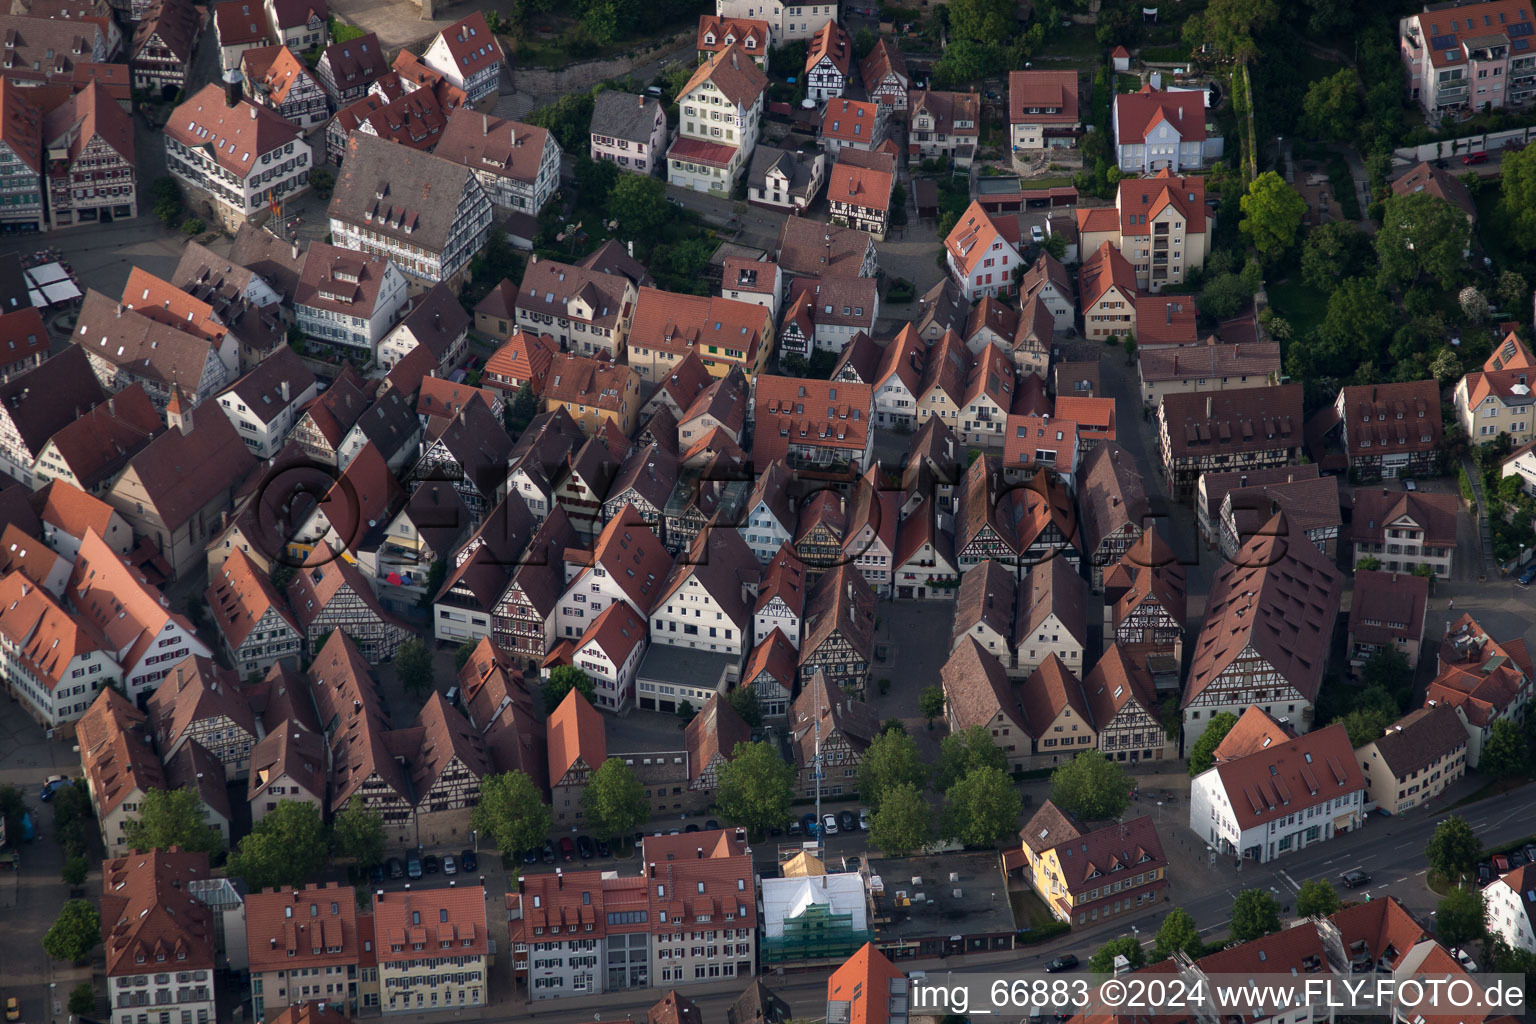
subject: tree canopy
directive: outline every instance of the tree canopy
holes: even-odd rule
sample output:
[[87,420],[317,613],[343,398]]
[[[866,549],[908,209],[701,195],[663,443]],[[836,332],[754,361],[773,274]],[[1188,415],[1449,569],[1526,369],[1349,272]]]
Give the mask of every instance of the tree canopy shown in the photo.
[[330,840],[317,806],[306,801],[280,800],[239,844],[228,860],[228,874],[244,879],[252,893],[271,887],[303,885],[326,866]]
[[1101,974],[1112,974],[1115,969],[1115,957],[1125,955],[1132,970],[1145,966],[1145,955],[1138,937],[1129,935],[1111,939],[1097,950],[1090,959],[1088,966],[1090,971]]
[[1521,247],[1527,250],[1536,249],[1536,147],[1527,146],[1515,152],[1505,152],[1500,161],[1501,180],[1500,187],[1500,213],[1506,228]]
[[859,796],[872,813],[878,812],[887,794],[904,785],[910,785],[921,791],[928,778],[929,770],[914,739],[904,731],[886,730],[872,740],[858,768]]
[[1330,915],[1340,907],[1340,898],[1334,886],[1326,880],[1315,879],[1303,881],[1296,897],[1296,908],[1299,915],[1307,917]]
[[394,657],[394,666],[402,685],[408,693],[418,695],[429,693],[435,685],[435,675],[432,653],[422,638],[414,637],[400,645]]
[[762,723],[761,701],[757,692],[752,686],[738,686],[729,692],[726,699],[731,708],[743,719],[750,728],[757,729]]
[[1482,855],[1483,849],[1482,843],[1466,820],[1458,816],[1450,816],[1439,822],[1426,846],[1425,855],[1430,868],[1453,880],[1458,876],[1472,870]]
[[1493,778],[1503,778],[1521,774],[1529,770],[1530,764],[1529,751],[1520,727],[1507,718],[1499,718],[1493,725],[1490,736],[1484,744],[1478,766],[1479,770]]
[[1464,254],[1469,245],[1469,225],[1462,211],[1428,192],[1416,192],[1403,195],[1392,194],[1384,201],[1381,227],[1376,236],[1375,245],[1382,284],[1391,287],[1403,287],[1428,277],[1445,289],[1454,286],[1467,265]]
[[471,814],[470,827],[493,842],[505,855],[538,847],[547,841],[551,824],[550,812],[540,793],[528,776],[519,770],[486,777],[482,780],[480,801]]
[[1214,750],[1237,723],[1238,716],[1230,712],[1221,712],[1210,718],[1205,729],[1191,747],[1188,762],[1188,771],[1191,777],[1200,775],[1214,764]]
[[946,700],[944,693],[941,687],[937,685],[929,685],[920,692],[918,698],[918,711],[930,724],[945,714]]
[[214,853],[223,848],[224,842],[218,829],[206,823],[202,801],[196,793],[186,788],[170,790],[151,789],[145,794],[138,819],[128,821],[124,827],[126,845],[133,850],[146,851],[177,846],[186,851]]
[[99,913],[95,905],[86,899],[74,899],[65,903],[57,919],[44,936],[42,942],[45,952],[54,960],[73,963],[84,959],[101,941],[101,925]]
[[1182,908],[1175,908],[1169,912],[1160,925],[1154,938],[1154,957],[1159,961],[1181,951],[1195,958],[1203,952],[1204,944],[1200,937],[1199,928],[1191,914]]
[[350,859],[360,868],[370,868],[385,861],[386,838],[381,814],[368,808],[362,800],[352,800],[334,817],[331,828],[331,848],[337,856]]
[[1210,45],[1219,55],[1241,63],[1250,63],[1258,56],[1259,50],[1256,37],[1275,20],[1278,10],[1275,0],[1212,0],[1205,11],[1190,15],[1186,20],[1182,35],[1184,41],[1192,46]]
[[1438,939],[1447,947],[1462,948],[1482,939],[1487,934],[1486,919],[1486,907],[1484,894],[1475,887],[1456,887],[1448,891],[1438,904],[1435,916],[1435,930]]
[[1270,171],[1256,177],[1240,200],[1243,217],[1240,223],[1240,230],[1266,259],[1275,257],[1292,247],[1307,209],[1306,200],[1277,173]]
[[1304,282],[1322,292],[1331,292],[1344,278],[1365,274],[1370,271],[1374,258],[1371,239],[1354,224],[1347,221],[1332,221],[1309,230],[1302,247],[1301,258],[1301,271]]
[[947,805],[944,817],[944,835],[969,846],[990,846],[1003,837],[1017,832],[1022,808],[1022,800],[1016,787],[1003,769],[993,766],[973,768],[949,788],[946,794]]
[[1355,72],[1349,68],[1342,68],[1330,76],[1312,81],[1303,100],[1303,112],[1298,128],[1306,136],[1328,141],[1342,142],[1351,140],[1357,128],[1360,99],[1359,83]]
[[773,746],[765,742],[738,744],[731,760],[720,766],[717,775],[716,804],[722,817],[758,835],[765,834],[770,828],[783,826],[790,818],[796,773]]
[[1097,750],[1084,750],[1055,770],[1051,777],[1052,788],[1051,800],[1064,811],[1082,820],[1099,820],[1117,817],[1128,805],[1131,782],[1123,767]]
[[980,726],[974,726],[945,737],[941,742],[935,784],[938,791],[947,792],[954,783],[970,771],[980,767],[994,767],[1001,771],[1006,769],[1006,758],[1002,750],[995,745],[986,729]]
[[595,685],[585,671],[573,665],[560,665],[551,670],[549,678],[542,690],[546,713],[553,713],[573,688],[580,692],[590,704],[596,700]]
[[1280,926],[1278,906],[1269,892],[1261,889],[1250,889],[1239,893],[1234,901],[1231,922],[1231,935],[1234,940],[1245,942],[1279,930]]
[[880,807],[871,815],[869,833],[870,845],[890,856],[901,857],[922,849],[932,841],[932,809],[919,787],[909,782],[900,784],[886,792]]
[[600,839],[615,840],[632,832],[650,817],[650,806],[643,787],[631,766],[619,757],[609,757],[593,773],[583,790],[581,801],[587,820]]
[[647,239],[655,235],[670,216],[670,207],[666,200],[664,183],[658,178],[646,175],[620,173],[609,194],[607,208],[610,217],[618,223],[620,237]]

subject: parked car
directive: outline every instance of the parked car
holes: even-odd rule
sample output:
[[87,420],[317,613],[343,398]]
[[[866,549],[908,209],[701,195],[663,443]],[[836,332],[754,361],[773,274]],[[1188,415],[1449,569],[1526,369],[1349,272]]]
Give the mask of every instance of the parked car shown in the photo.
[[839,831],[837,817],[830,812],[823,815],[821,822],[821,826],[826,835],[836,835]]
[[391,879],[400,879],[405,877],[406,871],[405,866],[401,860],[397,858],[389,858],[387,862],[388,874]]
[[707,819],[704,825],[704,829],[708,831],[714,831],[722,829],[720,823],[714,819]]
[[453,875],[458,873],[458,864],[453,854],[443,856],[441,864],[443,874],[448,875]]
[[1045,237],[1043,229],[1038,223],[1031,226],[1031,237],[1033,244],[1039,245],[1043,243]]
[[646,96],[654,98],[660,98],[663,93],[662,87],[655,85],[651,85],[646,88],[645,93]]
[[838,821],[839,827],[842,832],[854,832],[858,830],[858,822],[857,817],[853,811],[849,810],[843,810],[838,813]]
[[1047,973],[1059,973],[1075,969],[1080,961],[1074,954],[1066,954],[1048,962],[1044,968]]
[[1369,884],[1371,880],[1371,876],[1363,870],[1357,869],[1352,869],[1342,873],[1341,879],[1346,888],[1355,888]]
[[1518,582],[1523,585],[1529,586],[1536,581],[1536,562],[1534,562],[1523,570],[1518,578]]
[[415,852],[407,854],[406,863],[406,870],[407,876],[411,879],[420,879],[423,875],[423,864],[421,859]]
[[430,854],[422,857],[422,866],[425,874],[438,874],[441,870],[441,862],[438,856]]
[[528,849],[523,852],[522,859],[524,864],[531,865],[537,863],[540,858],[542,852],[538,847]]
[[861,831],[868,831],[870,819],[869,809],[860,807],[858,814],[858,826]]
[[803,834],[803,829],[800,820],[794,820],[788,825],[787,832],[789,836],[799,836]]
[[382,883],[387,878],[387,868],[382,864],[376,864],[369,869],[369,875],[370,883],[377,885]]
[[13,1022],[19,1020],[20,1015],[20,1011],[18,999],[13,996],[7,998],[5,1012],[6,1020]]
[[591,839],[584,835],[577,838],[576,844],[579,855],[583,860],[590,860],[595,854],[595,848]]
[[612,852],[608,843],[601,839],[595,841],[595,848],[597,857],[602,858],[607,858],[611,856]]
[[53,775],[48,777],[42,787],[39,798],[42,802],[48,802],[52,800],[58,788],[65,785],[71,785],[70,780],[60,775]]
[[632,838],[633,845],[637,852],[645,837],[645,832],[635,832]]
[[559,840],[559,848],[561,859],[567,862],[571,861],[575,858],[576,852],[575,844],[571,837],[565,836]]
[[556,856],[554,844],[550,841],[546,841],[541,852],[541,858],[545,864],[554,864],[556,861]]
[[461,853],[458,858],[460,869],[465,872],[471,872],[477,870],[478,864],[478,858],[474,851],[469,849],[465,849]]
[[1467,971],[1471,973],[1476,973],[1479,969],[1476,963],[1465,950],[1458,948],[1452,950],[1459,964]]
[[1489,156],[1487,152],[1479,152],[1466,155],[1463,159],[1463,164],[1467,166],[1484,164],[1488,162]]
[[683,830],[686,833],[696,833],[701,831],[700,826],[696,823],[688,823]]

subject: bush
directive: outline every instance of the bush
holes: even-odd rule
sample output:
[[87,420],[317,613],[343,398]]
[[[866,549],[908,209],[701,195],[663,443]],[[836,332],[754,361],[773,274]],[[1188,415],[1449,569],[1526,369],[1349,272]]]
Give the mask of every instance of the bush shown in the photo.
[[203,233],[205,229],[205,224],[200,218],[192,217],[188,217],[182,221],[180,228],[183,233],[189,236],[194,236]]
[[1040,943],[1069,932],[1072,927],[1067,923],[1058,920],[1054,920],[1038,927],[1022,930],[1018,934],[1016,941],[1021,945],[1031,945]]

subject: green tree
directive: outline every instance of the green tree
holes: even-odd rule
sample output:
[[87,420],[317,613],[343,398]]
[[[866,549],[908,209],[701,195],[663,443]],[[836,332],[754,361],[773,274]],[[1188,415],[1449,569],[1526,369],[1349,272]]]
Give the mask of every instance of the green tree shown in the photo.
[[967,846],[986,847],[1017,831],[1022,810],[1022,800],[1011,779],[1003,769],[995,766],[985,766],[971,769],[947,790],[944,820],[944,835]]
[[929,685],[920,692],[918,698],[918,711],[927,721],[930,727],[935,720],[944,716],[946,707],[946,699],[942,688],[937,685]]
[[1485,937],[1487,932],[1485,899],[1483,893],[1475,887],[1456,887],[1447,892],[1438,904],[1435,916],[1435,929],[1437,937],[1443,945],[1454,948],[1463,948]]
[[1330,915],[1340,907],[1340,897],[1332,884],[1324,880],[1309,880],[1303,882],[1296,898],[1296,909],[1299,916],[1309,917]]
[[1240,201],[1243,218],[1240,223],[1240,230],[1264,257],[1273,258],[1287,250],[1294,242],[1307,209],[1306,200],[1278,174],[1270,170],[1256,177]]
[[462,670],[465,665],[473,654],[478,644],[473,638],[464,641],[455,648],[455,670]]
[[893,717],[887,719],[882,723],[880,733],[894,732],[903,734],[907,734],[907,730],[902,719]]
[[1128,804],[1131,782],[1123,767],[1097,750],[1086,750],[1080,752],[1070,761],[1055,769],[1051,777],[1051,801],[1067,813],[1085,821],[1110,819],[1119,816]]
[[1205,729],[1191,747],[1188,757],[1188,771],[1191,777],[1196,777],[1214,765],[1214,750],[1236,724],[1238,720],[1237,716],[1230,712],[1221,712],[1211,717]]
[[94,904],[85,899],[74,899],[65,903],[58,917],[42,940],[45,952],[54,960],[71,963],[83,960],[100,941],[100,915]]
[[1009,38],[1017,31],[1015,5],[1009,0],[954,0],[948,6],[949,25],[951,38],[988,43]]
[[538,401],[529,382],[525,382],[518,391],[512,402],[504,406],[505,426],[515,435],[522,433],[538,413]]
[[795,769],[784,760],[773,746],[765,742],[738,744],[731,760],[719,767],[717,775],[716,804],[722,817],[758,835],[764,835],[770,828],[783,826],[789,819],[794,790]]
[[685,724],[691,722],[697,714],[697,710],[690,700],[684,699],[677,705],[676,712],[677,717]]
[[1458,816],[1450,816],[1439,822],[1426,847],[1425,854],[1429,867],[1452,881],[1462,874],[1472,871],[1483,852],[1482,843],[1466,820]]
[[546,713],[553,713],[563,702],[567,694],[574,688],[590,703],[595,701],[595,685],[585,671],[573,665],[562,665],[554,668],[542,689]]
[[1500,274],[1494,287],[1494,293],[1502,310],[1506,313],[1522,309],[1530,295],[1530,290],[1524,277],[1514,270],[1504,270]]
[[1412,681],[1412,672],[1405,654],[1391,644],[1380,648],[1368,659],[1362,668],[1362,684],[1367,687],[1380,687],[1390,692],[1394,692]]
[[981,726],[975,726],[945,737],[940,744],[939,759],[935,776],[935,789],[946,793],[959,779],[976,768],[989,767],[1006,770],[1007,762],[1003,751],[995,745],[986,729]]
[[186,851],[214,853],[224,846],[219,830],[205,822],[203,805],[197,794],[188,789],[164,790],[152,789],[147,792],[141,805],[139,818],[125,824],[124,832],[128,849],[145,852],[177,846]]
[[1241,892],[1234,901],[1231,924],[1231,935],[1234,940],[1244,942],[1278,931],[1280,927],[1278,906],[1269,892],[1261,889],[1251,889]]
[[932,811],[928,801],[918,786],[909,782],[900,784],[886,793],[881,804],[870,817],[870,845],[889,856],[904,857],[927,846],[932,840]]
[[872,740],[858,768],[858,787],[861,800],[873,812],[878,811],[887,795],[901,786],[910,785],[921,790],[930,773],[914,739],[903,731],[885,731]]
[[528,123],[544,128],[553,134],[566,153],[585,153],[589,150],[590,125],[594,104],[594,92],[568,92],[551,104],[531,111],[524,120]]
[[1355,563],[1355,571],[1371,571],[1380,570],[1381,566],[1381,560],[1373,556],[1366,556],[1361,558]]
[[550,831],[551,819],[549,809],[538,790],[526,774],[514,771],[487,777],[481,782],[481,798],[471,814],[470,827],[481,835],[487,837],[505,855],[539,846],[546,841]]
[[1240,63],[1251,63],[1258,55],[1257,37],[1277,16],[1277,6],[1274,0],[1212,0],[1205,11],[1187,17],[1182,34],[1184,41],[1192,46],[1210,45],[1217,54]]
[[1192,957],[1200,955],[1204,948],[1198,926],[1190,913],[1180,907],[1169,912],[1160,925],[1154,938],[1154,959],[1161,960],[1169,958],[1176,952],[1183,952]]
[[1501,160],[1500,211],[1505,227],[1520,247],[1527,250],[1536,249],[1536,147],[1527,147],[1512,153],[1506,151]]
[[738,686],[727,694],[727,703],[746,723],[750,728],[755,729],[761,726],[763,719],[760,699],[756,690],[749,686]]
[[82,781],[75,784],[56,788],[53,801],[54,837],[68,856],[84,857],[90,849],[93,836],[97,833],[93,806],[86,786]]
[[1100,974],[1112,974],[1115,969],[1115,957],[1125,955],[1132,970],[1145,966],[1145,955],[1139,940],[1136,936],[1122,936],[1110,940],[1098,949],[1089,960],[1089,971]]
[[88,860],[83,856],[73,856],[67,856],[62,869],[62,880],[71,887],[77,887],[83,885],[87,877],[89,865]]
[[1043,249],[1055,259],[1059,261],[1063,260],[1066,255],[1068,244],[1065,234],[1054,232],[1047,236],[1043,244]]
[[381,814],[368,808],[362,800],[350,800],[342,810],[334,816],[330,831],[330,848],[337,857],[351,860],[358,868],[367,869],[385,862],[386,836]]
[[1199,298],[1199,310],[1219,320],[1233,316],[1253,299],[1253,291],[1247,288],[1240,275],[1228,272],[1215,275],[1206,281]]
[[79,1017],[94,1014],[96,1003],[96,996],[94,988],[90,982],[82,982],[71,990],[68,1001],[68,1011],[71,1015]]
[[401,644],[395,655],[394,665],[401,683],[407,692],[418,696],[431,692],[435,686],[435,675],[432,654],[424,640],[418,636]]
[[1352,747],[1356,749],[1383,736],[1388,728],[1398,719],[1399,713],[1395,707],[1373,706],[1357,707],[1335,721],[1344,723]]
[[275,809],[267,813],[231,854],[228,863],[229,874],[244,879],[252,892],[269,887],[302,885],[326,866],[330,844],[326,827],[315,805],[305,801],[280,800]]
[[644,789],[631,766],[619,757],[609,757],[594,771],[583,790],[581,801],[587,819],[599,838],[615,841],[631,832],[650,818],[650,806]]
[[335,174],[330,168],[323,166],[316,166],[311,169],[308,182],[318,198],[329,200],[335,184]]
[[1349,68],[1342,68],[1331,76],[1312,81],[1303,99],[1302,114],[1298,127],[1302,135],[1340,143],[1353,139],[1358,129],[1358,114],[1360,103],[1359,85],[1354,71]]
[[1125,337],[1123,343],[1123,347],[1127,361],[1127,365],[1134,365],[1137,352],[1137,345],[1134,335],[1128,333]]
[[607,208],[609,217],[618,222],[620,236],[643,239],[652,238],[671,217],[671,208],[666,201],[665,186],[661,179],[647,175],[621,174],[608,199]]
[[1325,293],[1330,292],[1345,278],[1362,274],[1368,270],[1373,254],[1370,238],[1349,221],[1333,221],[1314,228],[1306,235],[1301,252],[1301,270],[1303,280],[1312,287]]
[[1451,288],[1465,268],[1464,253],[1470,244],[1469,223],[1459,209],[1427,192],[1416,192],[1403,195],[1391,195],[1384,201],[1381,227],[1376,236],[1375,245],[1382,284],[1391,287],[1403,287],[1428,277],[1444,288]]
[[1488,740],[1484,743],[1478,767],[1480,771],[1495,779],[1525,774],[1530,768],[1529,751],[1520,727],[1507,718],[1500,718],[1494,723]]

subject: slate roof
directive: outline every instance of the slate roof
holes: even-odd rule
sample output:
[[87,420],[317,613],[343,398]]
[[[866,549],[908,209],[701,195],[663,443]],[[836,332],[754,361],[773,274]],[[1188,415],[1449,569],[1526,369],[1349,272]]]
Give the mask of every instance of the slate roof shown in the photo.
[[659,99],[605,89],[595,97],[590,129],[591,134],[648,144],[651,140],[656,118],[661,109]]
[[446,245],[456,221],[458,207],[466,190],[472,188],[473,174],[467,167],[431,154],[419,152],[356,131],[349,136],[346,152],[327,215],[387,236],[395,241],[440,253]]

